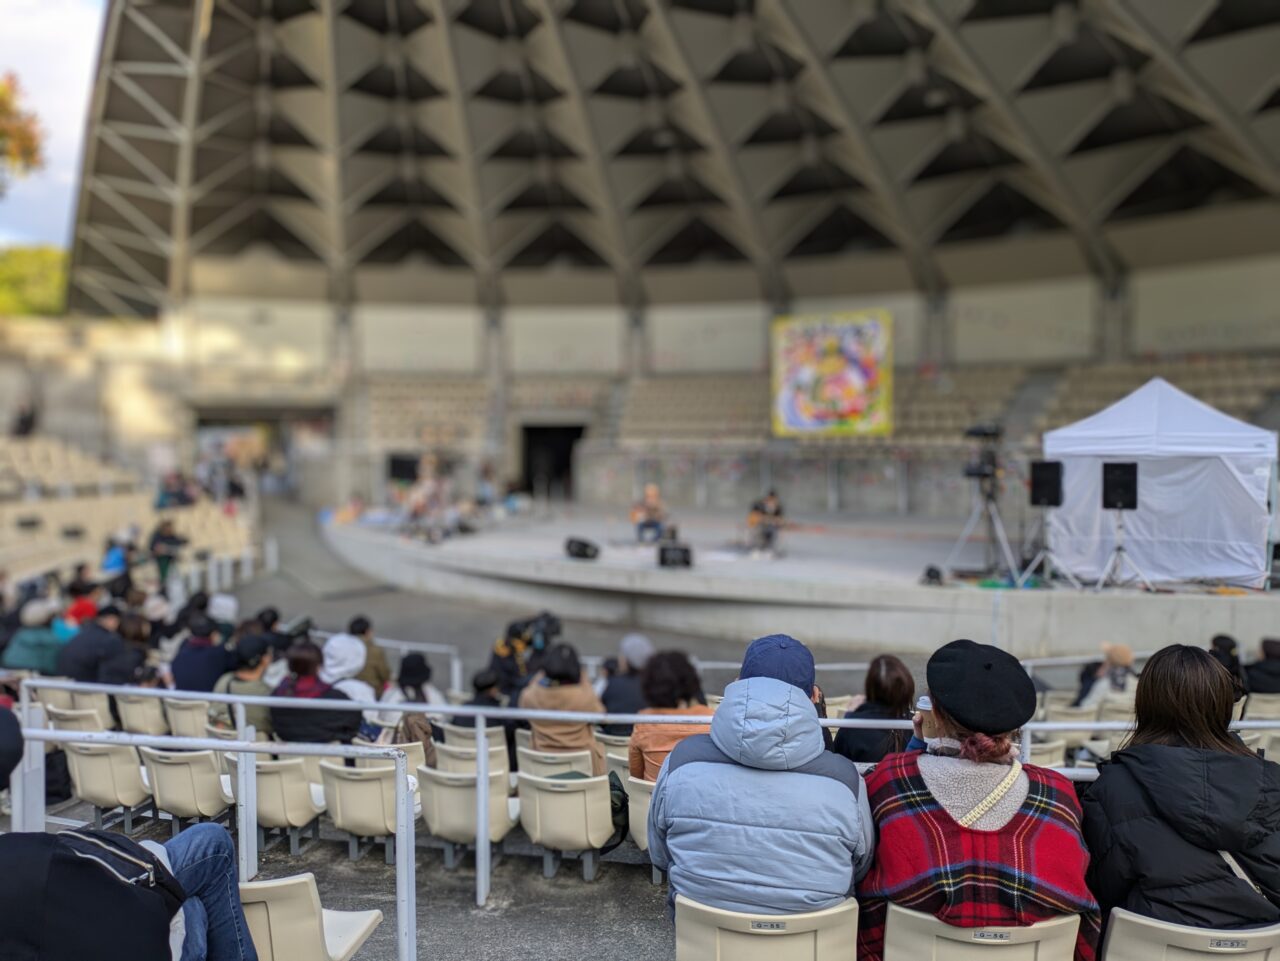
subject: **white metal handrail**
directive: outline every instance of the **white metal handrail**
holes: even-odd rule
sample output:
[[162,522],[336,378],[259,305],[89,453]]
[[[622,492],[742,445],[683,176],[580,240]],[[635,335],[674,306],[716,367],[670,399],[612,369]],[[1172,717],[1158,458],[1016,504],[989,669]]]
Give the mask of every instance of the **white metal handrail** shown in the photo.
[[[334,711],[375,711],[482,718],[487,722],[475,724],[477,776],[476,787],[476,825],[487,825],[489,797],[488,760],[489,720],[580,722],[588,724],[711,724],[712,715],[613,714],[600,712],[574,712],[460,705],[446,706],[407,702],[392,705],[346,700],[323,700],[179,691],[153,688],[135,688],[28,677],[20,684],[20,708],[26,729],[34,726],[26,720],[37,707],[30,702],[31,689],[49,689],[226,703],[234,706],[239,737],[252,737],[252,728],[244,723],[245,706]],[[1052,722],[1032,721],[1022,727],[1021,758],[1029,761],[1032,735],[1068,731],[1127,732],[1133,729],[1132,722],[1085,720]],[[483,906],[487,900],[491,876],[491,847],[487,830],[476,831],[476,905]],[[822,721],[823,727],[880,730],[913,730],[911,720],[828,718]],[[342,754],[341,745],[310,745],[293,742],[254,742],[258,753]],[[1280,730],[1280,719],[1232,722],[1230,730]],[[240,805],[251,809],[245,819],[254,847],[246,861],[256,874],[256,805]],[[1096,768],[1056,769],[1072,780],[1091,780],[1097,776]],[[202,745],[225,751],[230,741],[201,741]],[[180,739],[152,737],[175,747]],[[349,746],[346,750],[380,750],[376,748]],[[20,800],[21,785],[14,798]]]
[[[416,960],[416,915],[414,798],[410,788],[407,755],[402,749],[392,747],[255,741],[252,726],[242,726],[243,736],[233,740],[146,735],[117,732],[84,732],[55,730],[33,725],[44,713],[35,705],[27,705],[23,719],[25,746],[23,759],[12,780],[14,800],[12,825],[15,831],[44,831],[44,743],[111,744],[172,750],[208,750],[238,754],[236,804],[239,876],[248,881],[257,874],[256,754],[358,758],[380,758],[392,761],[395,768],[396,798],[396,835],[395,840],[397,961]],[[237,712],[243,723],[243,705]]]

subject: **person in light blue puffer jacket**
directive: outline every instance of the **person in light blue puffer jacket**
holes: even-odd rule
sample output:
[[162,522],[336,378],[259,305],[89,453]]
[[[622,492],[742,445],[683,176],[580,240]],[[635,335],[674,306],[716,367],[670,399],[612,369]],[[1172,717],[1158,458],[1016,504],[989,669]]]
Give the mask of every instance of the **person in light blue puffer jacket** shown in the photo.
[[652,797],[648,829],[650,860],[669,875],[669,901],[680,895],[704,905],[732,911],[765,914],[803,913],[833,907],[854,894],[854,886],[870,867],[875,845],[874,827],[863,780],[850,760],[827,751],[815,704],[819,697],[812,655],[803,644],[783,634],[757,639],[748,649],[738,681],[729,685],[712,721],[709,734],[690,736],[677,745],[662,766]]

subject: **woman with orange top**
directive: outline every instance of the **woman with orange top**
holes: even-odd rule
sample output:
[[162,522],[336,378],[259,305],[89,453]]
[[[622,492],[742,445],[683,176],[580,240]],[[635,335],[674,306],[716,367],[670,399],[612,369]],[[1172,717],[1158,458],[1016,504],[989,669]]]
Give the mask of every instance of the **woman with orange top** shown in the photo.
[[[648,706],[640,714],[711,716],[714,710],[705,704],[698,674],[686,655],[677,650],[653,654],[646,663],[641,680],[642,691]],[[631,776],[655,782],[668,753],[685,737],[709,732],[709,724],[694,722],[687,724],[636,724],[630,737],[629,764]]]

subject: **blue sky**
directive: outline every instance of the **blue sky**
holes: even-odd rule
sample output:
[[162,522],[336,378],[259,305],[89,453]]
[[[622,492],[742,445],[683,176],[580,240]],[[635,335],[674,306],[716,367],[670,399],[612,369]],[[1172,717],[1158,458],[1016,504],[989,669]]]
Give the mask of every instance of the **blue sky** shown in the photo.
[[11,183],[8,194],[0,202],[0,245],[45,243],[66,246],[72,225],[87,105],[97,56],[100,30],[107,0],[0,0],[0,73],[15,71],[25,90],[27,106],[35,110],[46,132],[46,167],[42,172]]

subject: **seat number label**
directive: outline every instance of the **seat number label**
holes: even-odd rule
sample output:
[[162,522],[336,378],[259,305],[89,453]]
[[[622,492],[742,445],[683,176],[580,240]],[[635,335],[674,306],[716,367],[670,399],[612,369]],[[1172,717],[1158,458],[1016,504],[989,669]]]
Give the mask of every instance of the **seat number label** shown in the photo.
[[1011,936],[1009,932],[977,930],[973,933],[972,939],[976,941],[1001,942],[1006,942],[1011,940]]
[[785,931],[787,926],[785,921],[751,921],[750,926],[751,930],[758,931]]

